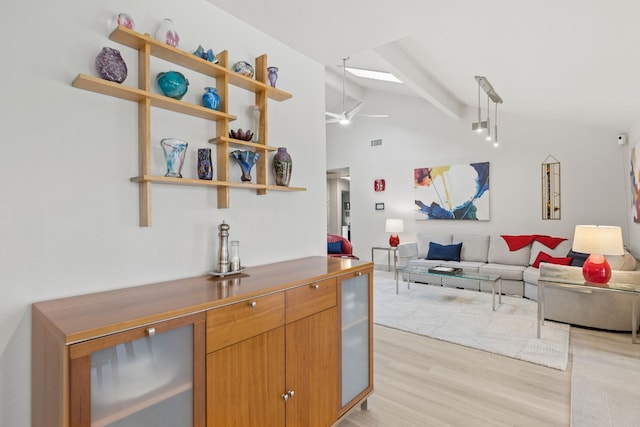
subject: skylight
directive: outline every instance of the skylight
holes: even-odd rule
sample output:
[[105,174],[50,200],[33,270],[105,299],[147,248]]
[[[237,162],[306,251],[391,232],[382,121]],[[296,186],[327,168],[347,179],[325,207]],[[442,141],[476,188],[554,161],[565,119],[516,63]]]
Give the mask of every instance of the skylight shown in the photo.
[[353,75],[360,78],[364,78],[384,81],[396,83],[404,83],[392,74],[387,72],[356,68],[350,67],[345,67],[346,71],[350,72]]

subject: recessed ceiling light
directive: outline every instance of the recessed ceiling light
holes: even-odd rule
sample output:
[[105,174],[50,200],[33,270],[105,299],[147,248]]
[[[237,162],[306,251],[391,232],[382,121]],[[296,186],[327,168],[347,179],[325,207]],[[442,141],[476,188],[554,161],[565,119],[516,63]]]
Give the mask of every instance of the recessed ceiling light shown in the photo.
[[346,71],[357,77],[390,82],[399,83],[404,83],[392,74],[387,72],[356,68],[350,67],[345,67]]

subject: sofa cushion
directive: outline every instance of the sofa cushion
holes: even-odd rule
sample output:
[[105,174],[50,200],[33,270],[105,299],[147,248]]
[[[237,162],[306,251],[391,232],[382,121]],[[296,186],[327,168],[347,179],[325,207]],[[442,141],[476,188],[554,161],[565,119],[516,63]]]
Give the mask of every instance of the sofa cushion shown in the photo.
[[530,251],[531,246],[529,245],[515,251],[510,251],[506,242],[501,235],[492,235],[490,238],[490,243],[488,257],[488,262],[491,263],[527,266],[529,265]]
[[543,251],[549,255],[553,257],[565,257],[570,256],[566,253],[571,250],[572,246],[572,240],[565,240],[556,245],[554,249],[550,248],[538,241],[532,242],[531,247],[531,252],[530,256],[529,265],[533,265],[540,252]]
[[508,280],[523,281],[523,273],[527,266],[520,265],[500,264],[493,263],[489,263],[479,268],[479,272],[482,274],[493,275],[499,275],[501,279]]
[[342,241],[338,241],[334,242],[329,242],[327,243],[328,249],[328,254],[341,254],[342,252]]
[[580,252],[576,252],[572,250],[568,251],[567,256],[572,258],[571,266],[582,267],[587,258],[588,258],[589,254]]
[[624,255],[618,256],[611,256],[607,255],[605,257],[609,263],[612,270],[627,271],[631,271],[636,269],[636,260],[629,252],[625,250]]
[[442,245],[438,243],[434,242],[429,242],[429,248],[428,253],[426,259],[433,260],[460,261],[460,254],[462,246],[462,243],[453,244],[447,245]]
[[529,266],[524,270],[523,275],[523,281],[526,283],[537,285],[540,274],[540,270],[539,269],[532,266]]
[[461,259],[465,261],[478,262],[487,262],[488,258],[489,244],[489,235],[459,234],[454,234],[451,241],[455,243],[462,242]]
[[417,233],[418,253],[418,258],[426,258],[429,248],[429,243],[434,242],[445,245],[452,243],[452,235],[443,233],[430,233],[421,232]]
[[572,261],[572,257],[554,257],[550,255],[543,251],[540,251],[532,266],[538,269],[541,262],[546,262],[559,265],[570,265]]

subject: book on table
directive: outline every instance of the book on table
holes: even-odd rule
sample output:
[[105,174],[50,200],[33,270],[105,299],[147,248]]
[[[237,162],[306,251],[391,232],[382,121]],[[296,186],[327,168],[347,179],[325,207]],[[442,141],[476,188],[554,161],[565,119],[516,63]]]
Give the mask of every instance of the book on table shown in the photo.
[[441,274],[461,274],[463,270],[462,269],[462,268],[455,267],[441,266],[437,266],[435,267],[429,268],[428,272],[432,273]]

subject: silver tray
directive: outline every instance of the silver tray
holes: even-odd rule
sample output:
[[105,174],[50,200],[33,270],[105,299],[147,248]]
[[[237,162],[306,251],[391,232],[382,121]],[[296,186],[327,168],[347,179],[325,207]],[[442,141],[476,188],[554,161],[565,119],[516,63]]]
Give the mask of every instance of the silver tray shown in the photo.
[[226,272],[220,272],[216,270],[209,271],[208,274],[219,277],[223,277],[227,276],[234,275],[244,272],[246,269],[246,267],[242,267],[238,270],[237,270]]

